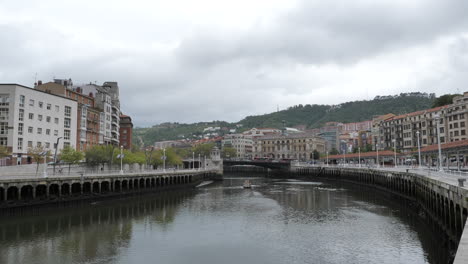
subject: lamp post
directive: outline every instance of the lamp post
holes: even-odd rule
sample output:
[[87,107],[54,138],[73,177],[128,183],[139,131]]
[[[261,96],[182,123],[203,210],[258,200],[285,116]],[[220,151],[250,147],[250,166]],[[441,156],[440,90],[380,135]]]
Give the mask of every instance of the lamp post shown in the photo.
[[379,156],[378,143],[376,143],[376,150],[377,158],[376,162],[377,164],[377,168],[381,167],[380,166],[379,161]]
[[44,164],[43,177],[46,178],[48,177],[47,172],[47,163],[46,159],[47,155],[47,151],[42,152],[40,154],[44,156]]
[[53,175],[55,175],[55,170],[56,162],[57,152],[59,141],[62,137],[58,137],[57,140],[56,144],[55,145],[55,151],[54,158],[53,171]]
[[359,168],[361,167],[361,158],[360,151],[360,147],[358,147],[358,154],[359,162],[358,160]]
[[436,114],[434,117],[437,123],[437,128],[438,146],[439,164],[439,171],[443,171],[442,160],[441,146],[440,133],[440,122],[441,118],[439,114]]
[[120,164],[120,173],[122,176],[123,172],[123,146],[120,146],[120,161],[121,159]]
[[420,132],[418,131],[416,131],[417,137],[418,153],[418,162],[419,166],[417,167],[421,168],[421,157],[420,144],[420,140],[419,135],[420,137]]
[[345,144],[344,155],[344,166],[346,166],[346,151],[347,147]]
[[166,151],[164,147],[163,149],[163,171],[164,173],[166,171],[165,166],[166,168],[165,164],[166,166]]
[[204,155],[204,170],[206,170],[206,155]]
[[192,170],[195,170],[194,163],[194,152],[192,152]]
[[397,165],[396,152],[396,139],[393,139],[392,141],[394,145],[394,166],[396,169]]
[[327,155],[326,158],[327,163],[327,167],[329,167],[329,160],[328,155],[329,157],[329,153],[327,150],[326,155]]
[[198,170],[201,170],[201,155],[199,152],[198,158],[198,162],[199,166],[198,164]]

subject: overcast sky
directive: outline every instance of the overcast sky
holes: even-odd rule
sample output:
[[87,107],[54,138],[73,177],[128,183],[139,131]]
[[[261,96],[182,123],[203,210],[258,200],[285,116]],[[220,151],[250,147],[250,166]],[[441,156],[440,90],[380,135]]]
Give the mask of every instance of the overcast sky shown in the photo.
[[371,99],[375,96],[417,91],[440,94],[468,91],[468,0],[383,0],[375,1],[321,0],[238,0],[232,1],[210,0],[145,0],[120,1],[88,0],[48,0],[26,1],[0,0],[0,83],[17,83],[32,87],[37,74],[37,80],[50,81],[54,78],[72,78],[75,84],[92,82],[117,81],[121,89],[121,106],[123,113],[131,115],[136,126],[148,126],[166,121],[188,122],[217,120],[238,121],[248,115],[264,114],[298,104],[336,104],[353,100]]

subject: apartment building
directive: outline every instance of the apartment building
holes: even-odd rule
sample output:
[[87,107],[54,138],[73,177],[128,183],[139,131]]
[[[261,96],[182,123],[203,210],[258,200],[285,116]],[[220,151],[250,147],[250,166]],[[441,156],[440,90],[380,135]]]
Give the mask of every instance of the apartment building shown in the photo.
[[120,136],[119,138],[120,142],[120,146],[123,146],[124,149],[130,150],[132,147],[132,136],[133,124],[130,116],[124,115],[120,115],[120,125],[119,132]]
[[100,117],[100,110],[94,107],[95,104],[94,99],[94,93],[84,94],[80,87],[73,87],[72,79],[54,79],[54,82],[48,82],[43,84],[40,80],[35,88],[36,89],[49,93],[66,97],[78,102],[77,121],[77,139],[76,146],[78,150],[83,151],[95,145],[99,145]]
[[237,158],[252,158],[253,144],[252,136],[247,134],[227,134],[229,135],[225,135],[224,139],[223,139],[221,144],[223,149],[226,147],[231,147],[235,149],[236,151]]
[[453,104],[448,105],[446,112],[446,117],[448,132],[448,138],[447,142],[452,142],[456,141],[465,140],[468,138],[467,133],[468,115],[468,111],[467,107],[468,103],[468,92],[464,92],[463,96],[457,96],[453,98]]
[[21,85],[17,84],[0,84],[0,145],[5,145],[12,153],[9,164],[21,164],[33,162],[32,158],[27,155],[28,149],[38,146],[42,146],[47,150],[53,151],[55,148],[55,144],[60,137],[57,149],[59,150],[68,145],[76,148],[77,136],[77,119],[78,103],[74,100]]
[[291,159],[303,160],[307,161],[313,159],[313,151],[316,150],[320,153],[326,153],[326,140],[322,138],[309,133],[292,133],[294,134],[273,135],[262,137],[255,140],[254,143],[256,151],[254,154],[255,159],[256,158]]

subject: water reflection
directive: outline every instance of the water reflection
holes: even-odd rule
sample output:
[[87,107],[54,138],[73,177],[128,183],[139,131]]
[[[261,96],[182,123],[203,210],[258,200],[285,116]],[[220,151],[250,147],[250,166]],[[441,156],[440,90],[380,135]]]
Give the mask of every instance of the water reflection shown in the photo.
[[254,189],[242,189],[243,178],[231,177],[220,183],[215,183],[191,191],[169,192],[159,195],[134,197],[117,200],[81,204],[70,207],[42,209],[19,216],[3,216],[0,222],[0,263],[149,263],[154,262],[165,263],[448,263],[447,250],[440,246],[440,240],[406,202],[367,188],[336,182],[307,182],[295,180],[271,180],[263,178],[250,178]]

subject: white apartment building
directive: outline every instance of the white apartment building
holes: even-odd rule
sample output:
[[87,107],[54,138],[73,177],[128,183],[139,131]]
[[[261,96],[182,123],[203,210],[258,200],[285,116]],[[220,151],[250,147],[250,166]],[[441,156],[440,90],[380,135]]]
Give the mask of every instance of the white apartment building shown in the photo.
[[252,154],[253,142],[252,137],[251,135],[237,134],[227,134],[222,141],[222,146],[223,150],[226,147],[231,147],[235,149],[237,154],[237,158],[251,158]]
[[57,139],[61,138],[58,145],[58,152],[67,144],[75,148],[77,136],[77,110],[78,106],[76,101],[61,96],[55,95],[17,84],[0,84],[0,144],[8,147],[12,154],[11,161],[12,164],[19,164],[32,163],[32,158],[27,156],[28,148],[39,146],[44,146],[46,150],[54,151]]

